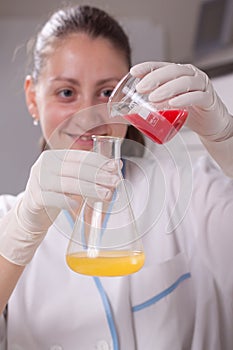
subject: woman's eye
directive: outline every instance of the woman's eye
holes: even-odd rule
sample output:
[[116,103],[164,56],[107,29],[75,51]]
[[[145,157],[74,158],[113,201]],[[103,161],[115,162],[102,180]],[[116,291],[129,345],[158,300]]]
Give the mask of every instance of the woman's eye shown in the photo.
[[70,89],[63,89],[65,90],[61,90],[59,93],[60,96],[66,98],[72,97],[73,95],[73,91]]
[[103,97],[109,98],[113,90],[114,89],[106,89],[108,90],[103,90],[101,94]]

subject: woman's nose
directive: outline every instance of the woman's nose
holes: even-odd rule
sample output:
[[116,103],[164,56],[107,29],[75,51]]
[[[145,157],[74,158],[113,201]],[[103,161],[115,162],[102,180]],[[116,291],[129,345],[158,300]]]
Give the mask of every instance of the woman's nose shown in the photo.
[[94,100],[92,100],[87,101],[87,100],[79,105],[79,108],[77,112],[73,117],[73,122],[80,128],[85,132],[86,131],[92,129],[96,127],[102,126],[107,123],[108,123],[108,116],[107,105],[106,103],[102,104],[98,104]]
[[78,104],[78,109],[81,110],[87,110],[89,109],[93,106],[97,104],[95,98],[95,97],[88,93],[84,94],[82,94],[79,99]]

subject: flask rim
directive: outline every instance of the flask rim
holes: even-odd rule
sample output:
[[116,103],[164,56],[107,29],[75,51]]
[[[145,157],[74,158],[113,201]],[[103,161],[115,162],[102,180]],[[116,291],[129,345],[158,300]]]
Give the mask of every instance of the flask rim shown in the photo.
[[119,140],[119,141],[124,139],[121,137],[116,136],[104,135],[93,135],[91,136],[94,141],[97,140],[105,140],[105,139],[109,141],[113,140],[111,141]]

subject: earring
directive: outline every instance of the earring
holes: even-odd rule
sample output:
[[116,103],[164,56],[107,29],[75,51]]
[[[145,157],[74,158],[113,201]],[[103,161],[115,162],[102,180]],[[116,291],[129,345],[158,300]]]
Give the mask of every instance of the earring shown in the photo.
[[37,117],[33,114],[32,116],[33,120],[33,124],[34,126],[38,126],[39,122],[39,120],[35,118]]

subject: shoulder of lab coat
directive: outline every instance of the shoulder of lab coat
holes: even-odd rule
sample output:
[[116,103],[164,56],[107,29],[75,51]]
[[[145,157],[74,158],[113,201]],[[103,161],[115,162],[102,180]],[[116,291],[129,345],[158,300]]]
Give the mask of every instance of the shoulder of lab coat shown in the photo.
[[[1,195],[0,198],[0,218],[4,216],[15,204],[17,201],[22,195],[22,193],[20,193],[20,194],[16,196],[12,195]],[[0,316],[0,350],[5,350],[7,349],[6,326],[6,318],[3,313]]]
[[21,193],[15,196],[13,195],[8,194],[4,194],[0,195],[0,218],[4,216],[15,204],[21,197],[22,197],[23,193],[22,191]]
[[201,158],[197,164],[194,173],[194,183],[192,199],[189,210],[192,221],[196,228],[196,239],[198,243],[199,251],[204,262],[208,268],[215,277],[220,285],[224,285],[225,291],[233,291],[233,272],[230,267],[232,263],[233,239],[233,233],[232,229],[233,221],[233,179],[226,176],[217,164],[209,158]]

